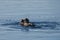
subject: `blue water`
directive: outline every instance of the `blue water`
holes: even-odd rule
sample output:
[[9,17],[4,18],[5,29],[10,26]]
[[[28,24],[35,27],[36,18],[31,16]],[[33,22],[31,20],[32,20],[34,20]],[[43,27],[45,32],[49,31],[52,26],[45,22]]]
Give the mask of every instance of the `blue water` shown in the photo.
[[[0,40],[60,40],[60,0],[0,0]],[[30,22],[31,22],[36,26],[34,27],[35,26],[30,26],[27,28],[28,27],[24,27],[20,25],[19,24],[19,23],[22,18],[27,18],[25,17],[29,18]]]
[[[0,22],[0,40],[29,40],[27,39],[32,40],[60,40],[60,23],[58,22],[31,22],[34,23],[36,25],[33,29],[31,26],[28,28],[26,26],[26,28],[18,24],[20,23],[16,21],[13,22],[11,21],[8,22],[4,22],[1,24]],[[30,29],[30,27],[31,27],[31,28]]]

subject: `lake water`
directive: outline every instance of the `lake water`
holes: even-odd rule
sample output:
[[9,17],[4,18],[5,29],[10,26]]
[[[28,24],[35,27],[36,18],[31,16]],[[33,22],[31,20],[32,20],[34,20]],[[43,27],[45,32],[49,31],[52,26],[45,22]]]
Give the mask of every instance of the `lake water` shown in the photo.
[[[0,0],[0,40],[60,40],[60,0]],[[34,26],[38,28],[29,28],[27,29],[20,25],[19,26],[20,19],[25,18],[27,18],[25,17],[29,18],[30,22],[32,22],[37,26]]]

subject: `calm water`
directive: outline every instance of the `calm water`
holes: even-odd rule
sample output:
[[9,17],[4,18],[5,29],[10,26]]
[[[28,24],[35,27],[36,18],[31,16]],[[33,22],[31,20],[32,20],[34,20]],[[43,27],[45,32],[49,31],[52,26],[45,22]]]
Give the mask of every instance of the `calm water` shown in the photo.
[[[59,9],[60,11],[60,0],[0,0],[0,40],[60,40],[60,14],[59,16],[60,12]],[[21,18],[26,18],[26,17],[30,19],[30,21],[34,23],[36,26],[35,25],[36,28],[33,27],[33,28],[28,27],[30,28],[25,28],[19,25],[19,22]],[[24,30],[26,31],[23,31]]]

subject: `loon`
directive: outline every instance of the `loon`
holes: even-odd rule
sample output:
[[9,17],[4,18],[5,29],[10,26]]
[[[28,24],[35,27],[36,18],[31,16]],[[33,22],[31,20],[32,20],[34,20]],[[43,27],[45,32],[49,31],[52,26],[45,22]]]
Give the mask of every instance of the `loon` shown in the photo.
[[21,19],[20,25],[25,26],[34,26],[33,23],[29,22],[29,19],[27,18],[23,19]]

